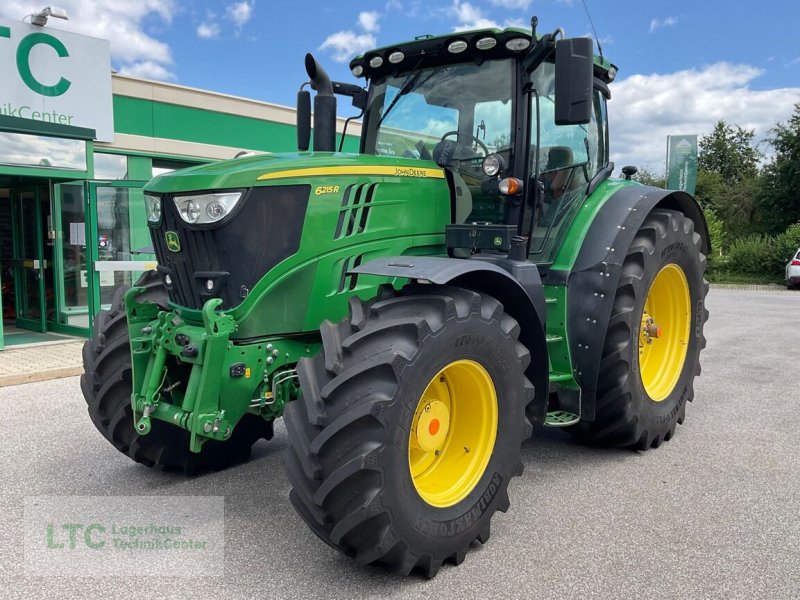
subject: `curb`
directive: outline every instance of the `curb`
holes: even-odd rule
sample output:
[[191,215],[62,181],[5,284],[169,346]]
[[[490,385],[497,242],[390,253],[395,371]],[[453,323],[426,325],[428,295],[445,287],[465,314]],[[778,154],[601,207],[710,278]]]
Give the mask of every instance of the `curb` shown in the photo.
[[55,368],[31,372],[7,375],[0,375],[0,387],[19,385],[23,384],[50,380],[79,375],[83,374],[84,370],[82,366],[67,367]]
[[710,283],[710,289],[745,291],[759,291],[766,292],[789,293],[797,293],[792,290],[788,290],[785,286],[777,284],[748,284],[714,283]]

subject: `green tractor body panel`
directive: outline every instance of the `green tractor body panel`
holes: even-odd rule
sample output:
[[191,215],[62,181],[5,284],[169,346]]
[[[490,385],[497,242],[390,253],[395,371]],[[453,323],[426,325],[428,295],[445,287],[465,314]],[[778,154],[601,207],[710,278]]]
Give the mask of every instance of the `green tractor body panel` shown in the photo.
[[[178,194],[200,190],[278,188],[299,183],[305,187],[300,200],[308,203],[300,221],[291,225],[301,232],[297,251],[275,265],[249,289],[247,295],[238,305],[226,307],[238,323],[234,338],[251,338],[268,335],[316,331],[324,319],[340,319],[346,312],[347,299],[355,293],[368,296],[376,286],[360,284],[346,273],[348,269],[377,256],[413,254],[445,255],[444,228],[451,218],[450,195],[442,169],[433,163],[358,155],[307,155],[251,157],[193,168],[155,178],[146,188],[147,193]],[[232,260],[252,258],[254,243],[270,245],[271,239],[240,239],[236,247],[224,248]],[[175,305],[175,309],[189,321],[200,322],[199,307],[191,308]],[[158,229],[154,229],[155,243],[159,246]]]

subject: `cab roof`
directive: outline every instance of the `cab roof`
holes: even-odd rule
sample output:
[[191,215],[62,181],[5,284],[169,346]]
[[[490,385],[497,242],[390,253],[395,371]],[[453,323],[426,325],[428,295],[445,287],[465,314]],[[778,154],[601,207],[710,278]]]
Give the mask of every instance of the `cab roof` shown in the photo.
[[[503,29],[489,28],[455,32],[437,36],[427,35],[419,36],[410,41],[378,48],[367,52],[354,58],[349,65],[354,76],[376,79],[389,75],[396,75],[402,72],[426,67],[475,61],[479,63],[488,60],[523,56],[531,47],[531,31],[516,27],[510,27]],[[616,75],[617,67],[603,57],[594,55],[594,74],[605,82],[610,83]]]

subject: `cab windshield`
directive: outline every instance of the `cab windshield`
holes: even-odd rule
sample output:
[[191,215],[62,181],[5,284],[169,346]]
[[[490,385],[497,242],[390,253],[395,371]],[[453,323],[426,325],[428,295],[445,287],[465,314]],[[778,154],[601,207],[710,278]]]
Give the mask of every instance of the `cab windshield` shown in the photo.
[[512,125],[514,86],[514,62],[508,59],[483,62],[480,66],[473,63],[449,65],[423,69],[377,81],[371,86],[365,134],[365,151],[376,155],[431,160],[453,172],[459,185],[462,179],[476,206],[469,213],[476,219],[496,221],[503,215],[478,215],[482,198],[493,212],[498,204],[489,201],[489,196],[497,196],[497,190],[481,183],[489,179],[481,169],[482,158],[491,153],[499,153],[504,162],[504,170],[511,171],[513,135]]

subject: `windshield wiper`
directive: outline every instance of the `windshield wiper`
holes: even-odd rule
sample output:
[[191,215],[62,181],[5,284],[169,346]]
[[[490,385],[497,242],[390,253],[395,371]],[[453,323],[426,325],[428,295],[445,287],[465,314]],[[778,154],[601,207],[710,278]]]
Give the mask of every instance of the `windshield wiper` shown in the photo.
[[413,71],[406,77],[397,94],[387,108],[379,120],[378,126],[380,126],[403,95],[407,94],[421,75],[422,71]]
[[[402,96],[411,91],[411,89],[417,82],[423,71],[418,71],[417,69],[424,58],[422,54],[414,66],[401,85],[397,94],[379,120],[377,127],[381,125]],[[425,81],[431,77],[436,72],[434,69]]]

